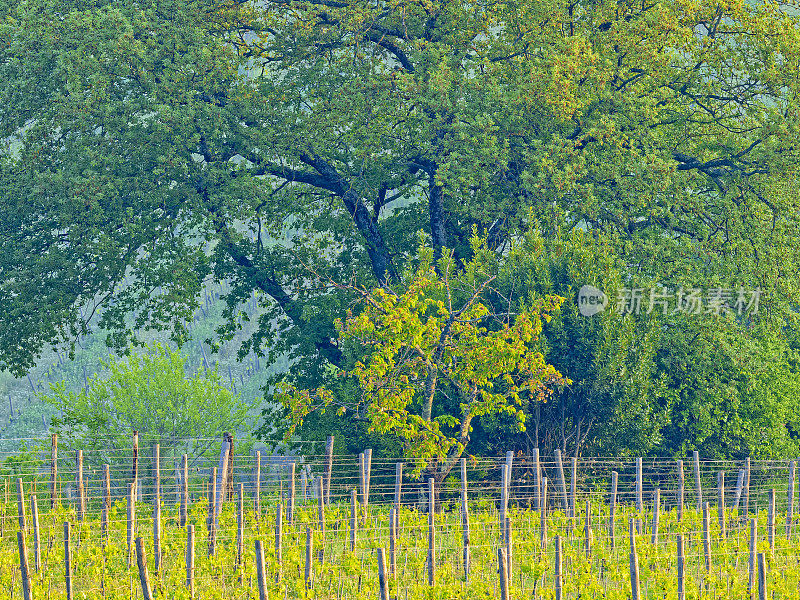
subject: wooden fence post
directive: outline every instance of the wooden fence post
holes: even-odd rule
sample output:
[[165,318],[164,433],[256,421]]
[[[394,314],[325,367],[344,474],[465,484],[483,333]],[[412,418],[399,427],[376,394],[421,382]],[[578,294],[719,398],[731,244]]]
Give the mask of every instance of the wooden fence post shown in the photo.
[[630,554],[630,567],[631,589],[631,596],[632,600],[641,600],[638,558],[636,550],[636,528],[635,519],[631,518],[629,524]]
[[793,459],[789,464],[789,479],[787,491],[787,506],[786,529],[786,538],[790,539],[791,535],[793,516],[796,467],[796,463]]
[[264,559],[264,552],[262,544],[260,540],[256,539],[255,542],[256,566],[257,572],[257,582],[259,593],[259,600],[267,600],[266,566]]
[[660,517],[660,488],[656,488],[654,491],[652,524],[651,538],[651,542],[654,546],[658,543],[659,525]]
[[513,570],[512,566],[513,562],[513,530],[510,517],[507,516],[505,522],[504,535],[506,551],[507,569],[508,576],[510,580],[513,580]]
[[72,582],[71,573],[71,559],[70,536],[70,526],[69,522],[64,522],[63,526],[64,536],[64,554],[65,576],[66,596],[68,600],[73,600]]
[[153,505],[153,542],[154,564],[154,577],[159,578],[162,574],[161,528],[161,503],[160,466],[160,444],[154,444],[153,449],[153,486],[154,490]]
[[677,520],[682,522],[685,499],[685,478],[683,460],[676,460],[676,466],[678,478],[677,499]]
[[540,506],[539,504],[541,493],[541,485],[540,478],[541,474],[540,465],[540,458],[539,447],[532,449],[533,458],[532,456],[533,470],[533,502],[535,510],[540,510]]
[[180,526],[182,527],[186,526],[188,514],[188,454],[183,454],[181,458],[181,482],[180,505]]
[[[136,495],[133,501],[139,500],[138,482],[139,478],[139,467],[138,460],[139,442],[138,431],[134,430],[132,437],[132,479],[134,486],[134,492]],[[131,549],[129,553],[132,552],[132,548],[133,540],[131,543]]]
[[748,595],[752,596],[754,589],[756,573],[757,538],[757,518],[750,518],[750,525],[749,550],[748,577]]
[[136,483],[128,483],[127,506],[127,528],[126,532],[127,550],[127,562],[129,569],[132,565],[132,560],[134,549],[135,515]]
[[435,483],[434,478],[428,478],[428,549],[427,560],[428,582],[429,586],[433,586],[435,581],[435,504],[434,487]]
[[313,552],[313,542],[312,531],[308,526],[306,529],[306,543],[305,566],[304,580],[306,590],[310,589],[311,585]]
[[591,558],[591,509],[590,500],[587,495],[585,502],[585,515],[584,534],[585,540],[584,545],[587,558]]
[[725,471],[719,471],[717,479],[718,497],[718,518],[721,538],[725,539],[726,535],[725,503]]
[[379,586],[380,600],[389,600],[389,591],[386,561],[384,548],[377,548],[377,556],[379,580]]
[[101,535],[103,548],[105,548],[107,544],[109,535],[109,513],[111,500],[110,477],[110,464],[103,464],[103,494],[101,512]]
[[58,435],[54,433],[51,436],[51,463],[50,486],[50,506],[51,510],[55,509],[58,492],[57,485],[57,459]]
[[[635,496],[636,510],[638,518],[642,518],[643,512],[643,479],[642,458],[638,456],[635,460],[635,470],[636,474],[635,485]],[[641,531],[637,532],[641,534]]]
[[237,487],[237,547],[236,564],[239,575],[239,580],[241,583],[243,568],[244,534],[244,494],[243,483],[239,483]]
[[501,472],[500,476],[501,482],[501,492],[499,512],[499,520],[500,530],[502,531],[504,526],[507,509],[508,500],[507,475],[506,477],[507,465],[501,463],[500,468]]
[[745,511],[745,515],[749,515],[750,505],[750,492],[751,470],[751,464],[749,456],[745,458],[745,472],[744,495]]
[[612,471],[611,490],[609,508],[609,533],[612,552],[615,548],[616,544],[616,533],[615,526],[618,480],[618,471]]
[[506,549],[501,547],[502,548],[498,548],[498,571],[500,583],[500,600],[509,600],[509,577],[508,575]]
[[758,580],[759,600],[767,600],[766,564],[765,555],[762,553],[758,553]]
[[775,488],[769,489],[768,512],[768,539],[771,555],[774,556],[775,546],[775,529],[776,493]]
[[389,572],[392,574],[396,574],[396,542],[397,530],[396,511],[395,507],[391,507],[389,515]]
[[561,493],[562,508],[567,515],[569,507],[566,484],[563,463],[560,449],[555,449],[554,453],[555,457],[558,477],[558,481]]
[[153,600],[153,596],[146,564],[146,559],[142,537],[137,537],[135,541],[136,547],[137,563],[140,581],[144,600]]
[[700,470],[699,459],[699,451],[693,451],[694,474],[695,478],[695,489],[697,501],[697,511],[700,512],[703,506],[703,500],[702,491]]
[[195,563],[195,544],[194,525],[189,523],[186,527],[187,531],[187,544],[185,556],[186,570],[186,586],[189,592],[190,599],[193,600],[195,596],[195,585],[194,581]]
[[677,566],[678,588],[678,600],[686,600],[685,585],[685,558],[684,539],[682,534],[677,534]]
[[540,511],[540,547],[543,554],[545,550],[547,542],[547,478],[543,476],[542,481],[541,494],[539,503]]
[[[293,461],[289,466],[289,475],[288,480],[289,490],[287,510],[287,521],[289,525],[294,525],[294,517],[296,501],[296,465]],[[326,503],[329,503],[329,498],[330,480],[326,484]]]
[[30,572],[28,560],[27,550],[25,542],[25,536],[23,531],[18,531],[17,535],[20,564],[20,568],[23,592],[23,600],[32,600],[32,593],[30,577]]
[[556,534],[555,539],[554,581],[555,595],[555,600],[562,600],[563,596],[562,562],[561,541],[561,537]]
[[83,471],[83,451],[79,448],[76,452],[76,484],[77,496],[78,518],[82,523],[85,518],[86,507]]
[[710,508],[708,502],[704,502],[703,506],[702,525],[703,545],[705,561],[705,570],[708,575],[711,570],[711,560],[710,537]]
[[571,470],[570,493],[570,516],[572,520],[570,522],[570,527],[572,527],[576,514],[577,475],[577,457],[572,456],[571,459]]
[[24,535],[27,531],[26,517],[25,510],[25,504],[23,483],[21,478],[17,478],[17,501],[18,515],[19,527]]
[[372,449],[366,449],[364,453],[365,478],[365,491],[364,506],[365,516],[368,510],[371,479]]
[[30,497],[31,507],[31,517],[34,533],[34,564],[36,572],[39,573],[41,569],[41,544],[39,520],[38,502],[36,494]]
[[743,490],[745,475],[745,470],[741,468],[738,472],[738,475],[734,500],[733,510],[738,510]]
[[[330,504],[330,486],[331,482],[333,458],[334,440],[334,436],[328,436],[326,443],[326,461],[325,468],[324,491],[324,501],[325,505]],[[290,519],[289,523],[293,523],[293,519]]]
[[[399,511],[401,502],[401,497],[402,475],[404,463],[398,461],[395,466],[395,480],[394,503],[396,510],[396,515],[400,516],[399,515]],[[462,487],[466,483],[462,482]]]
[[275,533],[275,549],[276,571],[276,583],[280,581],[282,573],[282,535],[283,531],[282,524],[282,517],[283,513],[282,504],[278,503],[276,510]]
[[355,552],[356,542],[356,537],[358,518],[358,506],[357,491],[354,487],[351,491],[350,525],[349,530],[350,548],[351,552]]

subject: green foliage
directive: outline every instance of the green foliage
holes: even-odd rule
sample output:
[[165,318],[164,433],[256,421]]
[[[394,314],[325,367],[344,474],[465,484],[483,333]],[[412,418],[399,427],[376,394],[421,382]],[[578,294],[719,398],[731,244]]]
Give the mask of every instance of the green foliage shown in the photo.
[[51,427],[75,447],[100,450],[129,447],[131,433],[137,430],[144,439],[162,445],[162,457],[180,448],[194,456],[206,450],[210,439],[218,438],[223,431],[248,430],[248,406],[221,383],[219,374],[214,370],[187,377],[185,371],[186,359],[179,352],[161,344],[151,344],[143,354],[132,353],[126,358],[103,362],[107,372],[93,377],[87,387],[78,392],[67,391],[62,383],[52,385],[50,394],[41,394],[41,399],[53,405],[61,416],[54,417]]

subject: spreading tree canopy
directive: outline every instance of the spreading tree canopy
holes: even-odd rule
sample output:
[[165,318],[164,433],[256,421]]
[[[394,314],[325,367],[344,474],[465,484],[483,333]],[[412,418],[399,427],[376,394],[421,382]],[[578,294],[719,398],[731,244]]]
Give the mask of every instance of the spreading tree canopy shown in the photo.
[[113,346],[126,347],[138,327],[168,328],[179,341],[187,336],[181,320],[192,313],[203,279],[212,276],[232,282],[222,340],[236,331],[238,304],[257,289],[265,313],[241,351],[292,352],[297,382],[318,383],[328,365],[345,361],[333,324],[354,295],[327,282],[356,281],[369,288],[397,281],[423,230],[436,260],[449,249],[460,266],[470,260],[473,228],[485,236],[492,251],[501,254],[536,221],[546,234],[576,227],[612,242],[623,263],[623,277],[678,286],[738,284],[763,290],[759,320],[776,329],[796,323],[799,242],[797,186],[800,36],[796,18],[781,4],[710,0],[659,2],[583,0],[441,2],[433,0],[95,0],[32,0],[22,3],[0,1],[0,211],[0,368],[23,374],[47,344],[69,343],[97,312]]

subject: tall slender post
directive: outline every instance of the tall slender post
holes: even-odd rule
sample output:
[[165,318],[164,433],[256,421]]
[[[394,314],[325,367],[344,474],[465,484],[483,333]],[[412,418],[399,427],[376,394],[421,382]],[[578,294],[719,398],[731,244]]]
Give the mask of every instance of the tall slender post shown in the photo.
[[750,491],[751,471],[751,467],[750,458],[749,456],[745,458],[745,474],[744,493],[745,515],[749,514],[750,506]]
[[58,492],[57,487],[57,459],[58,435],[54,433],[51,436],[51,462],[50,485],[50,506],[51,510],[55,509]]
[[676,501],[677,503],[677,521],[682,521],[685,502],[685,481],[683,460],[676,460],[676,467],[678,480],[677,495]]
[[280,582],[282,571],[282,534],[283,530],[282,525],[282,518],[283,514],[282,505],[279,503],[276,510],[275,535],[274,543],[275,547],[276,575],[275,573],[276,582]]
[[64,539],[64,556],[65,576],[66,596],[67,600],[73,600],[71,569],[71,558],[70,535],[70,523],[65,521],[63,525]]
[[534,507],[535,511],[540,509],[539,503],[541,492],[541,485],[540,478],[541,474],[540,465],[540,458],[539,447],[532,449],[533,475],[533,494],[532,492]]
[[391,574],[396,574],[396,544],[397,528],[396,511],[395,507],[391,507],[389,515],[389,569]]
[[26,517],[25,510],[25,502],[22,478],[17,478],[17,499],[18,515],[19,527],[24,535],[27,531]]
[[513,571],[512,565],[513,563],[513,531],[510,517],[506,517],[504,531],[504,535],[506,551],[507,568],[508,578],[514,580],[512,575]]
[[753,517],[750,521],[749,552],[748,575],[748,595],[752,596],[755,583],[756,572],[757,538],[757,519]]
[[703,544],[705,563],[705,570],[707,574],[711,572],[711,559],[710,536],[710,508],[708,502],[704,502],[703,506],[702,525]]
[[771,556],[774,556],[775,548],[775,527],[776,495],[775,488],[771,488],[769,491],[768,518],[768,539]]
[[257,583],[259,591],[259,600],[267,600],[266,567],[264,557],[264,552],[262,544],[260,540],[256,539],[255,544],[257,579]]
[[[398,461],[395,466],[395,480],[394,503],[396,510],[396,514],[400,515],[399,514],[399,510],[401,502],[402,480],[402,476],[404,463]],[[464,485],[463,481],[461,485]]]
[[587,558],[591,557],[591,509],[590,500],[588,496],[585,501],[585,512],[584,535],[585,540],[584,545]]
[[160,462],[160,445],[156,443],[153,447],[153,487],[154,491],[153,504],[153,542],[154,564],[154,577],[159,578],[162,574],[161,524],[161,501]]
[[136,547],[137,563],[144,600],[153,600],[153,594],[149,579],[143,542],[142,537],[137,537],[135,541]]
[[[132,437],[132,481],[134,485],[134,493],[137,493],[133,500],[135,501],[139,499],[138,485],[139,475],[139,465],[138,461],[139,441],[138,431],[134,430]],[[133,546],[133,541],[131,541],[131,551],[128,553],[132,552]]]
[[461,478],[461,510],[462,532],[462,559],[465,581],[469,582],[469,576],[471,563],[470,532],[470,525],[468,499],[467,492],[467,479],[466,458],[460,458]]
[[359,485],[361,493],[361,504],[366,507],[366,498],[367,494],[366,481],[366,466],[365,453],[361,452],[358,457],[359,461]]
[[796,463],[793,459],[789,464],[789,479],[787,491],[787,506],[786,529],[786,538],[790,540],[792,527],[794,507],[795,480],[796,472]]
[[514,455],[513,451],[508,451],[506,454],[506,466],[507,466],[505,474],[507,479],[506,484],[507,493],[506,494],[507,502],[506,509],[511,501],[510,495],[511,493],[511,485],[512,479],[513,461]]
[[653,505],[652,528],[651,526],[652,532],[651,543],[655,546],[658,542],[660,514],[660,488],[656,488],[654,492]]
[[261,451],[256,451],[255,461],[254,486],[254,511],[257,519],[259,519],[261,515]]
[[379,577],[379,594],[380,600],[390,600],[389,595],[388,577],[387,572],[385,552],[384,548],[378,548],[377,551],[378,573]]
[[722,536],[723,540],[726,536],[725,502],[725,471],[720,471],[717,478],[718,498],[717,502],[718,506],[718,518],[721,538]]
[[236,565],[239,572],[239,580],[241,581],[243,566],[244,536],[244,494],[243,483],[239,483],[237,487],[237,526]]
[[23,592],[23,600],[32,600],[32,594],[29,565],[24,533],[18,530],[17,534],[21,576]]
[[372,449],[366,449],[364,453],[365,483],[365,491],[364,506],[365,514],[368,509],[371,477]]
[[[330,505],[330,486],[331,482],[333,458],[334,440],[334,436],[328,436],[326,443],[326,459],[325,468],[324,491],[324,501],[325,505]],[[290,523],[292,523],[293,519],[290,519]]]
[[435,515],[434,504],[435,500],[434,493],[434,488],[435,482],[433,478],[428,478],[428,553],[427,558],[428,584],[433,587],[435,580],[435,526],[434,513]]
[[685,558],[684,539],[682,534],[677,534],[677,566],[678,588],[678,600],[686,600],[685,583]]
[[127,562],[129,569],[132,565],[132,563],[134,548],[135,516],[136,485],[135,482],[128,484],[127,505],[127,530],[126,534],[127,548]]
[[103,495],[101,511],[101,534],[103,547],[105,548],[108,540],[109,530],[109,513],[111,501],[110,474],[110,464],[103,464]]
[[306,590],[310,589],[311,585],[312,570],[313,564],[313,539],[311,530],[308,526],[306,529],[306,542],[305,565],[304,581]]
[[539,509],[540,519],[540,547],[543,553],[544,552],[547,544],[547,479],[546,477],[542,479],[541,493],[539,503],[540,511]]
[[182,527],[186,526],[188,514],[188,454],[183,454],[181,458],[181,475],[180,512],[180,524]]
[[41,569],[41,545],[39,521],[38,503],[36,495],[31,495],[30,499],[31,505],[31,517],[34,534],[34,563],[36,572],[39,573]]
[[[288,480],[289,490],[287,510],[287,521],[289,525],[294,525],[294,518],[296,499],[296,466],[293,461],[289,466],[289,475]],[[326,503],[329,503],[329,498],[330,480],[328,474],[328,480],[326,483]]]
[[509,577],[508,573],[506,549],[501,547],[502,548],[498,548],[498,569],[500,584],[500,600],[509,600]]
[[561,452],[561,449],[555,449],[554,453],[556,464],[558,477],[558,481],[561,492],[562,507],[566,514],[569,508],[566,484]]
[[745,471],[743,468],[739,470],[738,475],[737,481],[734,501],[733,510],[738,510],[743,490],[745,475]]
[[555,538],[555,554],[554,576],[555,600],[562,600],[563,596],[562,558],[561,543],[561,537],[557,535]]
[[355,552],[356,541],[358,506],[357,491],[354,487],[351,491],[350,518],[349,523],[349,529],[350,551]]
[[226,494],[228,481],[230,452],[232,441],[232,437],[230,433],[226,432],[223,437],[218,468],[215,483],[216,487],[215,491],[213,511],[213,524],[215,531],[218,527],[218,520]]
[[571,470],[570,493],[570,516],[574,521],[576,514],[575,510],[576,508],[577,479],[577,457],[572,456],[571,459]]
[[616,530],[615,526],[616,512],[618,481],[618,471],[612,471],[611,492],[609,506],[609,532],[611,547],[614,551],[616,544]]
[[643,510],[643,480],[642,458],[637,456],[635,463],[636,476],[635,485],[635,494],[636,510],[638,514],[638,518],[642,518]]
[[759,600],[767,600],[767,592],[766,569],[766,562],[764,553],[758,553],[758,586]]
[[195,585],[194,581],[195,565],[195,539],[194,524],[189,524],[186,526],[187,530],[187,544],[185,557],[186,567],[186,586],[189,592],[190,599],[194,600],[195,594]]
[[694,472],[695,482],[695,487],[697,502],[697,511],[700,512],[703,506],[703,497],[702,492],[700,471],[699,458],[699,451],[693,451]]
[[501,530],[504,526],[507,509],[508,499],[507,476],[506,477],[507,465],[502,463],[501,468],[501,494],[499,512],[499,522]]
[[641,600],[639,573],[638,557],[636,549],[636,528],[635,519],[631,518],[629,524],[630,554],[630,568],[631,590],[631,596],[632,600]]
[[86,509],[84,484],[83,469],[83,451],[79,448],[76,452],[76,483],[77,497],[78,519],[82,522],[84,521]]

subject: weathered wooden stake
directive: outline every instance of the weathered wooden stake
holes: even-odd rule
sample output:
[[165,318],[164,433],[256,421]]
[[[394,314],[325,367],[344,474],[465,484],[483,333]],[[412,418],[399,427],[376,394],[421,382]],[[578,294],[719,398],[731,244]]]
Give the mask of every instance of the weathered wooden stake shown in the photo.
[[186,526],[188,514],[188,454],[183,454],[181,458],[181,482],[180,505],[180,526],[182,527]]
[[351,492],[350,522],[349,527],[349,532],[350,548],[351,552],[355,552],[358,517],[358,507],[357,490],[354,488]]
[[533,494],[532,492],[534,508],[536,510],[541,509],[539,504],[541,493],[541,484],[540,479],[541,475],[540,462],[540,455],[538,447],[532,450],[533,476]]
[[103,549],[107,545],[109,533],[109,513],[111,500],[110,477],[110,464],[103,464],[103,495],[101,511],[101,534]]
[[584,547],[587,558],[591,557],[591,507],[588,495],[585,501],[585,512],[584,535]]
[[502,463],[500,467],[501,471],[500,480],[501,478],[501,494],[499,510],[499,520],[500,530],[502,531],[504,526],[507,509],[508,499],[507,476],[506,477],[507,465]]
[[51,434],[51,462],[50,485],[50,507],[52,511],[55,507],[58,495],[57,482],[57,458],[58,438],[58,434]]
[[306,543],[305,566],[304,581],[306,590],[310,589],[311,585],[313,552],[313,541],[312,530],[307,527],[306,530]]
[[740,469],[738,473],[734,502],[733,506],[733,510],[738,510],[740,504],[740,500],[742,495],[745,476],[745,469]]
[[509,600],[509,578],[507,564],[506,548],[498,548],[498,570],[500,585],[500,600]]
[[[136,495],[133,501],[139,500],[138,484],[139,476],[139,467],[138,460],[139,442],[138,431],[134,430],[132,437],[132,481],[134,485],[134,492]],[[131,553],[133,546],[133,540],[131,543]]]
[[744,503],[745,507],[744,509],[745,515],[749,515],[750,505],[750,492],[751,470],[751,466],[750,457],[745,457],[745,462],[744,499]]
[[711,570],[710,530],[710,507],[708,501],[703,504],[702,526],[703,528],[702,536],[703,534],[703,545],[705,561],[705,570],[708,575]]
[[695,478],[695,489],[697,501],[697,512],[701,511],[703,506],[703,500],[701,482],[699,459],[699,451],[693,451],[694,474]]
[[718,472],[717,483],[718,497],[717,501],[718,511],[718,519],[720,531],[720,536],[724,539],[726,536],[725,502],[725,472],[723,471]]
[[144,600],[153,600],[153,596],[148,574],[145,554],[142,537],[137,537],[135,541],[136,547],[137,563],[140,581]]
[[635,519],[631,518],[629,524],[630,554],[630,567],[631,589],[631,596],[632,600],[641,600],[638,558],[636,550],[636,526]]
[[[296,501],[296,465],[293,461],[289,466],[289,475],[288,480],[289,490],[287,510],[287,522],[290,526],[294,524],[294,517]],[[329,503],[329,494],[330,482],[328,478],[326,485],[326,503]]]
[[787,506],[786,529],[786,538],[790,540],[792,527],[794,507],[795,478],[796,474],[796,463],[793,459],[789,464],[789,479],[787,491]]
[[461,479],[461,511],[462,533],[462,560],[465,582],[469,582],[470,565],[471,561],[470,534],[470,527],[468,499],[466,457],[460,459]]
[[25,510],[25,502],[22,478],[17,478],[17,499],[18,515],[19,527],[24,535],[27,531],[26,517]]
[[513,570],[512,566],[513,562],[513,530],[510,517],[506,517],[504,532],[504,537],[506,550],[507,570],[508,576],[510,580],[513,580]]
[[18,530],[17,535],[20,564],[20,568],[23,592],[23,600],[32,600],[32,591],[30,577],[30,572],[24,532]]
[[658,542],[660,515],[660,488],[656,488],[654,491],[653,504],[653,510],[651,532],[651,543],[655,546]]
[[377,556],[379,580],[379,586],[380,600],[389,600],[389,590],[385,551],[383,548],[377,548]]
[[[395,482],[394,501],[394,505],[396,509],[396,515],[400,516],[399,515],[399,511],[401,503],[402,477],[404,463],[398,461],[395,466]],[[462,487],[466,483],[462,481]]]
[[547,478],[543,476],[541,483],[541,493],[539,503],[540,511],[539,509],[540,517],[540,547],[543,553],[545,550],[547,542]]
[[256,539],[255,542],[256,566],[257,572],[257,582],[259,593],[259,600],[267,600],[266,567],[264,557],[264,550],[260,540]]
[[766,561],[764,553],[758,553],[758,582],[759,600],[767,600],[767,592],[766,569]]
[[78,518],[81,522],[85,520],[86,504],[86,499],[84,486],[83,467],[83,451],[79,449],[76,452],[76,482],[77,498]]
[[275,549],[276,571],[276,583],[280,581],[282,573],[282,535],[283,531],[282,524],[282,517],[283,513],[282,506],[279,502],[276,509],[275,536]]
[[389,572],[392,574],[396,574],[396,544],[397,528],[396,509],[392,507],[389,514]]
[[[576,504],[577,482],[577,457],[572,456],[571,459],[571,470],[570,493],[570,516],[574,522],[576,514]],[[569,525],[572,526],[572,520]]]
[[638,456],[635,461],[635,469],[636,473],[635,486],[635,494],[636,510],[639,518],[642,518],[643,510],[643,480],[642,458]]
[[[328,436],[326,443],[326,459],[325,468],[324,491],[324,501],[325,505],[330,504],[330,486],[331,482],[333,458],[334,440],[334,436]],[[290,519],[290,524],[294,521]]]
[[41,545],[39,519],[38,505],[37,496],[33,494],[30,498],[31,506],[31,519],[33,524],[34,536],[34,564],[36,572],[39,573],[41,569]]
[[236,565],[239,572],[239,579],[241,582],[243,565],[244,538],[244,494],[243,483],[239,483],[237,487],[237,546]]
[[678,600],[686,600],[685,585],[685,558],[684,539],[682,534],[677,534],[677,566],[678,588]]
[[135,514],[136,485],[135,483],[128,483],[127,506],[127,531],[126,535],[127,547],[127,562],[129,569],[132,565],[132,560],[134,549]]
[[371,478],[372,449],[366,449],[364,453],[365,485],[364,510],[366,514],[368,510]]
[[435,522],[434,518],[435,514],[434,478],[428,478],[428,549],[427,560],[428,582],[429,586],[433,586],[435,582]]
[[71,559],[70,536],[70,526],[69,522],[64,522],[63,526],[64,536],[64,554],[65,576],[66,596],[68,600],[73,600],[71,569]]
[[768,539],[771,555],[774,556],[775,546],[775,524],[776,520],[775,516],[776,506],[776,492],[774,488],[769,489],[768,512]]
[[154,564],[154,576],[159,579],[162,574],[161,524],[161,497],[160,492],[161,488],[160,481],[160,444],[154,444],[153,449],[153,487],[154,491],[153,504],[153,542]]
[[676,460],[676,465],[678,480],[677,496],[676,500],[677,504],[677,519],[679,522],[682,520],[685,501],[685,481],[683,460]]
[[558,477],[558,481],[561,492],[562,509],[567,513],[569,507],[564,470],[561,453],[561,449],[555,449],[554,453],[555,457]]
[[186,576],[186,586],[189,592],[190,598],[193,600],[195,596],[195,584],[194,580],[195,566],[195,533],[193,524],[186,525],[187,533],[187,543],[185,556]]
[[563,592],[562,560],[561,537],[557,535],[555,538],[554,582],[555,592],[555,600],[562,600]]
[[750,525],[749,549],[748,578],[748,595],[752,595],[754,590],[756,573],[757,537],[757,518],[750,518]]
[[611,547],[614,551],[616,544],[616,530],[615,526],[617,498],[618,480],[618,471],[612,471],[611,492],[609,506],[609,532]]

